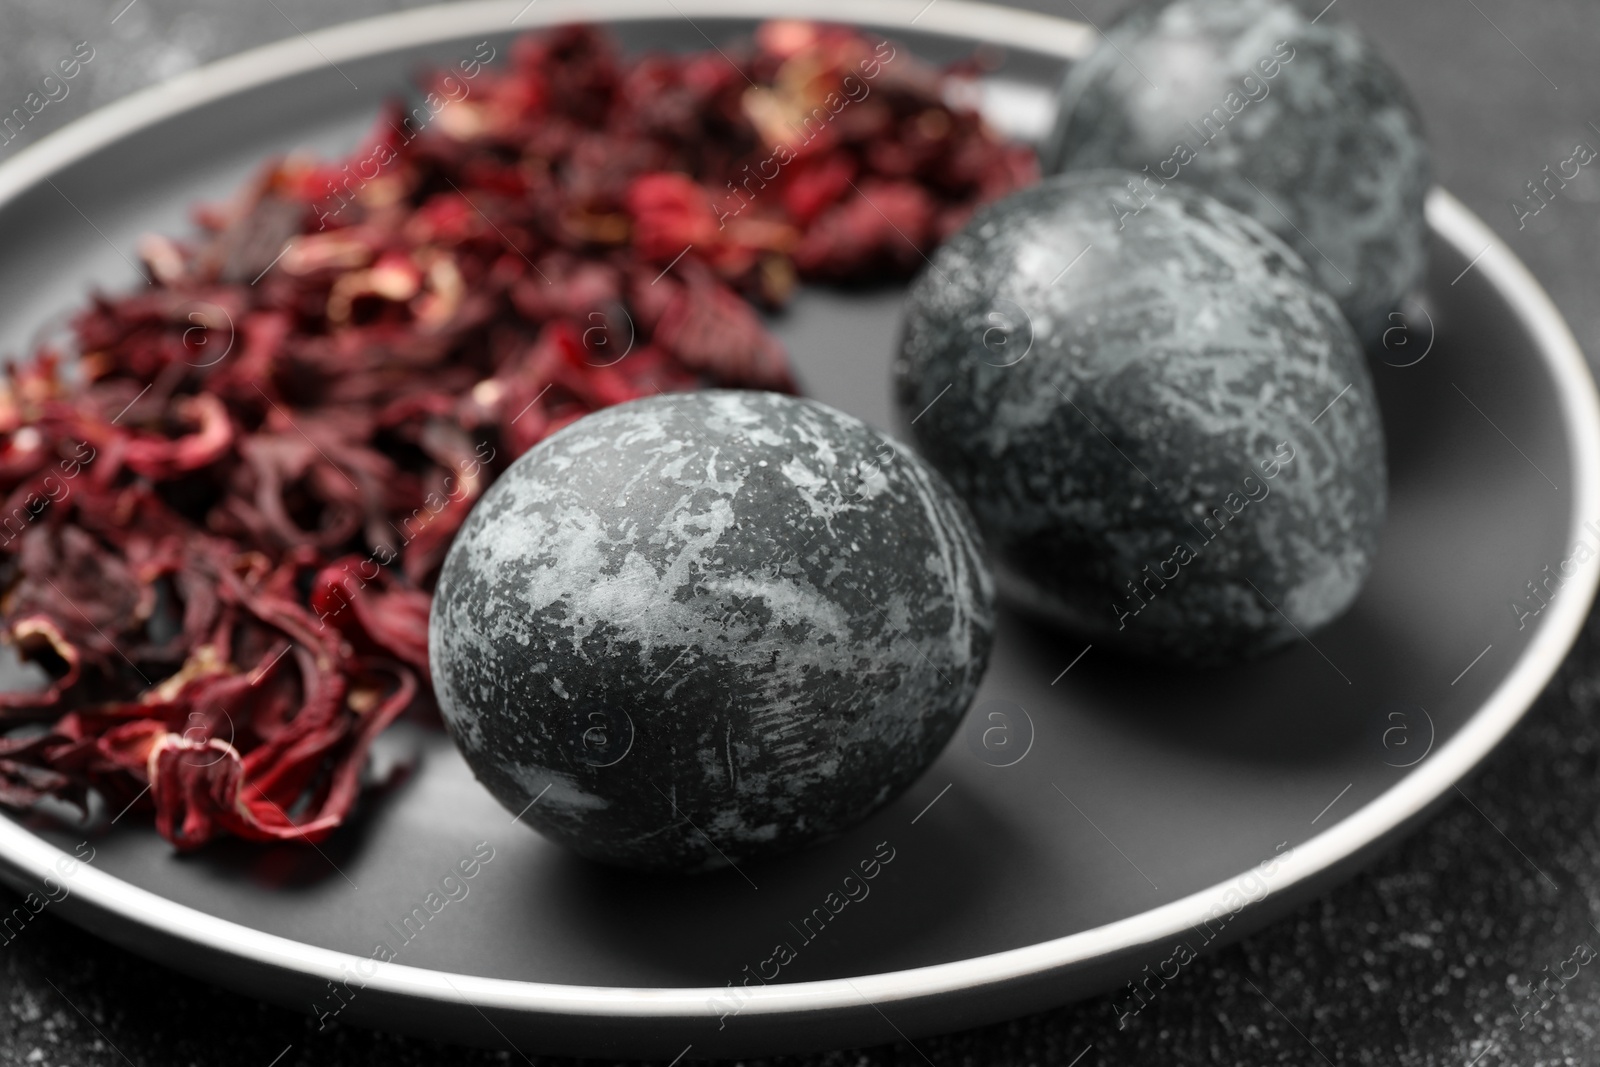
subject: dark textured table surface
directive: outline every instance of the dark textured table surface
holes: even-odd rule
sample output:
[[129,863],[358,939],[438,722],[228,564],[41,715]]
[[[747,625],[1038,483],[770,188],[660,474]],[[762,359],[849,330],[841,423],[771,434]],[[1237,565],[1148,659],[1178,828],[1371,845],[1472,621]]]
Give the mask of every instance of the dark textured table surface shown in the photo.
[[[1292,916],[1190,969],[1123,1030],[1106,998],[979,1030],[783,1062],[826,1064],[1313,1064],[1588,1064],[1600,1062],[1600,966],[1578,966],[1600,947],[1600,624],[1592,623],[1558,677],[1512,737],[1421,830],[1365,872]],[[1600,37],[1600,6],[1586,0],[1406,0],[1337,0],[1339,13],[1361,25],[1407,80],[1429,123],[1439,179],[1503,235],[1555,298],[1587,352],[1600,354],[1600,301],[1593,298],[1600,231],[1600,182],[1589,167],[1521,230],[1509,204],[1544,167],[1569,159],[1577,142],[1600,144],[1600,69],[1590,53]],[[338,1025],[319,1033],[314,1019],[214,989],[98,941],[47,914],[0,950],[0,994],[8,1010],[0,1031],[0,1062],[7,1064],[268,1065],[498,1063],[521,1060],[519,1055],[456,1048]],[[140,87],[250,46],[411,4],[394,0],[6,0],[0,11],[0,106],[18,104],[78,41],[90,41],[96,55],[65,97],[48,105],[17,140],[0,146],[0,162],[39,135]],[[1519,1024],[1531,982],[1578,965],[1577,974],[1539,1015]],[[1104,24],[1121,5],[1104,0],[1034,0],[1024,5]]]

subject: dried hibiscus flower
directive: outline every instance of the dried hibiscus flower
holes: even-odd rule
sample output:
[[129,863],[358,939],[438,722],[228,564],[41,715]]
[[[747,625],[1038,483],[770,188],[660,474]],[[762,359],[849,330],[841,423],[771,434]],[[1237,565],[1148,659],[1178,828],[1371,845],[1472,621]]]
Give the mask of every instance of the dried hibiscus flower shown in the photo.
[[476,499],[506,465],[550,433],[596,409],[642,396],[712,385],[793,391],[787,358],[755,309],[780,307],[798,280],[873,281],[908,273],[979,204],[1035,180],[1032,151],[1000,140],[972,111],[947,103],[952,77],[853,30],[777,21],[741,49],[623,59],[597,30],[572,26],[518,40],[501,69],[482,45],[462,77],[435,75],[426,110],[391,107],[351,158],[331,164],[298,157],[273,162],[230,203],[201,210],[196,239],[147,238],[140,247],[152,284],[133,294],[97,297],[75,318],[76,365],[49,347],[6,369],[0,401],[0,631],[44,677],[36,689],[0,694],[0,718],[17,726],[0,744],[0,803],[23,808],[49,796],[84,805],[92,790],[114,805],[153,809],[158,831],[185,850],[227,833],[251,840],[322,840],[351,811],[370,742],[408,708],[426,713],[428,598],[445,550]]

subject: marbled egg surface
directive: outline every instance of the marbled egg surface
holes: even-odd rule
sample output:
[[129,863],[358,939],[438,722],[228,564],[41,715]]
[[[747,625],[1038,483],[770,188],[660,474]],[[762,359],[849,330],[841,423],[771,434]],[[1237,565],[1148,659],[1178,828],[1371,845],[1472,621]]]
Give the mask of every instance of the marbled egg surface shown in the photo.
[[965,711],[986,668],[993,632],[993,585],[972,518],[941,477],[910,452],[851,416],[815,402],[770,393],[713,391],[639,400],[591,414],[521,456],[476,506],[448,554],[430,619],[430,660],[444,720],[479,780],[510,810],[548,836],[593,859],[639,869],[703,870],[819,840],[861,820],[905,789],[940,752]]
[[1326,0],[1175,0],[1139,5],[1110,27],[1097,50],[1072,68],[1063,88],[1057,126],[1043,157],[1046,170],[1118,167],[1136,172],[1136,189],[1122,198],[1134,206],[1172,181],[1195,185],[1258,220],[1297,250],[1369,345],[1380,339],[1401,299],[1422,281],[1426,263],[1424,199],[1431,180],[1429,157],[1418,113],[1398,78],[1371,46],[1333,12],[1317,17]]
[[1126,187],[1125,171],[1064,174],[984,209],[935,255],[911,290],[896,380],[897,403],[921,451],[968,501],[996,557],[1002,592],[1101,643],[1188,662],[1211,663],[1256,655],[1311,633],[1349,607],[1371,566],[1387,502],[1384,442],[1370,374],[1352,329],[1294,252],[1254,221],[1198,191],[1174,185],[1135,218],[1121,220],[1109,207]]

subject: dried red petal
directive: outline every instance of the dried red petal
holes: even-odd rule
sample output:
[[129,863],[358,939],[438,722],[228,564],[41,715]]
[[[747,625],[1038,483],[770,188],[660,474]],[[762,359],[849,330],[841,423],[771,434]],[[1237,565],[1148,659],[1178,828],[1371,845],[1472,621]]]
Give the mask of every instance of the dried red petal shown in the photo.
[[627,192],[627,207],[634,220],[634,246],[644,258],[668,264],[696,244],[707,249],[720,243],[721,231],[708,194],[702,186],[685,174],[667,172],[642,175],[634,180]]
[[657,343],[690,367],[721,377],[765,388],[791,392],[797,391],[780,343],[768,333],[749,305],[703,272],[695,272],[663,314],[656,330]]

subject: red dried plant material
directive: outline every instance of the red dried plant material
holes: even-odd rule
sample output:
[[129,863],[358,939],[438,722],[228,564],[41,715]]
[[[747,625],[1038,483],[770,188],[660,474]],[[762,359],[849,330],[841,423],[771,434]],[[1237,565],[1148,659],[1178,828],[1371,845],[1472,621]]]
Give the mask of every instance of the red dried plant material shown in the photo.
[[200,235],[187,241],[150,236],[139,247],[153,284],[134,294],[95,297],[74,321],[79,358],[71,374],[50,348],[7,368],[0,394],[0,623],[10,644],[47,676],[33,691],[0,693],[0,721],[29,724],[0,741],[0,803],[23,808],[45,797],[153,809],[158,831],[185,850],[227,833],[251,840],[321,840],[354,805],[368,746],[400,713],[428,708],[427,618],[432,584],[455,531],[498,472],[544,437],[597,408],[701,385],[794,390],[786,356],[755,309],[780,307],[799,279],[871,283],[908,273],[979,204],[1034,180],[1032,152],[999,139],[971,111],[945,103],[968,67],[942,73],[856,31],[782,21],[765,25],[745,47],[624,60],[596,30],[573,26],[517,41],[503,69],[471,63],[429,80],[425,106],[387,109],[362,147],[339,164],[294,157],[268,166],[232,203],[199,211]]

